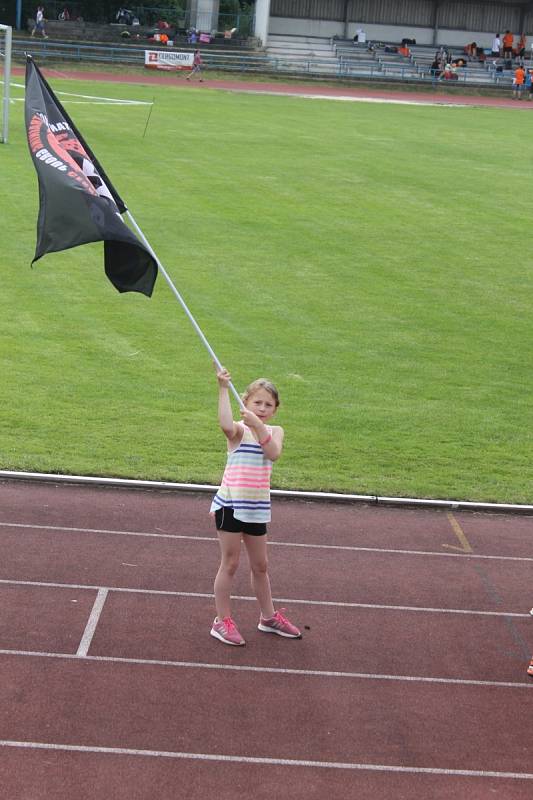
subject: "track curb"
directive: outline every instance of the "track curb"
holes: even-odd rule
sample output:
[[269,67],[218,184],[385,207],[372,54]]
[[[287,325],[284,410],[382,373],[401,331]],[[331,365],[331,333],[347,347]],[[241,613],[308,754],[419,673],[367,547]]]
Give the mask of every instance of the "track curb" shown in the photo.
[[[272,489],[272,496],[287,499],[306,500],[324,502],[363,503],[374,505],[405,507],[440,508],[449,510],[478,511],[533,515],[533,505],[525,504],[511,504],[469,501],[457,499],[445,499],[394,497],[371,495]],[[86,476],[0,470],[0,480],[14,480],[44,482],[60,484],[72,484],[119,488],[147,489],[157,491],[170,491],[196,493],[215,493],[219,487],[215,485],[205,484],[193,484],[163,481],[143,480],[112,477]]]

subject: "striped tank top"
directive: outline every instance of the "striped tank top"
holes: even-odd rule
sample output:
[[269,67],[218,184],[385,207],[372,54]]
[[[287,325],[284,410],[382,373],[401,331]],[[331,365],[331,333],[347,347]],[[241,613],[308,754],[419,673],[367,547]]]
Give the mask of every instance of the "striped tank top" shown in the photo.
[[[235,518],[243,522],[258,523],[265,523],[271,520],[270,488],[270,477],[272,469],[272,462],[265,456],[262,448],[254,438],[252,432],[247,426],[243,425],[244,431],[241,441],[235,449],[228,451],[227,461],[220,488],[214,498],[209,512],[213,513],[221,508],[232,508]],[[272,429],[267,426],[270,434]]]

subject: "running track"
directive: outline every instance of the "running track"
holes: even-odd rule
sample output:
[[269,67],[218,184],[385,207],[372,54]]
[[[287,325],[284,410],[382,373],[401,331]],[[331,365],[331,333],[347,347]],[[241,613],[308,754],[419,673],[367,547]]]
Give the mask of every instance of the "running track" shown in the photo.
[[262,799],[343,800],[390,797],[414,800],[487,800],[523,800],[532,796],[533,682],[525,672],[533,648],[532,591],[533,517],[275,500],[270,552],[274,596],[304,631],[303,640],[286,640],[256,631],[257,610],[248,585],[245,562],[238,573],[234,614],[247,640],[246,648],[228,648],[208,635],[213,614],[212,581],[218,565],[218,544],[208,515],[208,495],[6,481],[0,484],[0,632],[0,783],[5,800],[153,800]]
[[[209,78],[209,71],[204,72],[204,82],[187,83],[182,74],[165,72],[159,74],[149,71],[145,74],[97,72],[87,72],[67,68],[59,70],[45,66],[41,69],[48,79],[61,78],[77,80],[119,83],[165,85],[177,85],[186,90],[207,88],[233,92],[288,95],[318,99],[414,104],[433,104],[453,106],[512,108],[518,110],[533,110],[533,103],[526,100],[518,101],[512,99],[510,88],[508,96],[461,95],[443,91],[425,92],[407,86],[402,90],[396,90],[362,87],[352,83],[339,84],[338,86],[325,85],[320,82],[293,82],[285,84],[280,81],[264,82],[255,82],[252,77],[248,80],[214,80]],[[22,76],[25,72],[19,66],[12,69],[13,76]]]

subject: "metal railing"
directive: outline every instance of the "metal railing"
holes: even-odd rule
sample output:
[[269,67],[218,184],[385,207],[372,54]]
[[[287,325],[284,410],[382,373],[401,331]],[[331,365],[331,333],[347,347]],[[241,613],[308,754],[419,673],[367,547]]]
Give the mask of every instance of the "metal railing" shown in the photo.
[[[500,73],[489,69],[481,76],[470,76],[467,69],[458,73],[455,81],[440,81],[427,66],[413,62],[397,63],[377,58],[364,62],[341,55],[335,59],[328,59],[268,55],[261,53],[247,53],[206,47],[202,49],[202,57],[206,68],[221,71],[268,73],[302,76],[397,81],[451,86],[449,85],[507,87],[512,83],[512,72]],[[44,63],[58,60],[119,65],[144,65],[144,50],[149,49],[164,49],[155,47],[150,43],[120,45],[90,44],[74,42],[60,42],[30,38],[13,40],[13,60],[22,60],[29,51]],[[193,49],[185,45],[181,50]]]

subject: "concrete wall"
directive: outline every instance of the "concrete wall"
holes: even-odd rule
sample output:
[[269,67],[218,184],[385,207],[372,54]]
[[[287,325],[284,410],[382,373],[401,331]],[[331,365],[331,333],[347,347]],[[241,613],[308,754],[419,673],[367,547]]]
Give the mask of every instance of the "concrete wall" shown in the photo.
[[[462,45],[475,41],[480,47],[491,48],[493,33],[442,29],[437,31],[437,38],[435,42],[433,29],[406,25],[398,26],[349,23],[347,27],[347,37],[352,39],[358,28],[363,28],[368,40],[399,43],[404,38],[416,39],[417,44],[436,45],[442,44],[451,46]],[[342,38],[346,35],[343,22],[275,17],[270,17],[269,34],[280,34],[331,37],[336,35]]]

